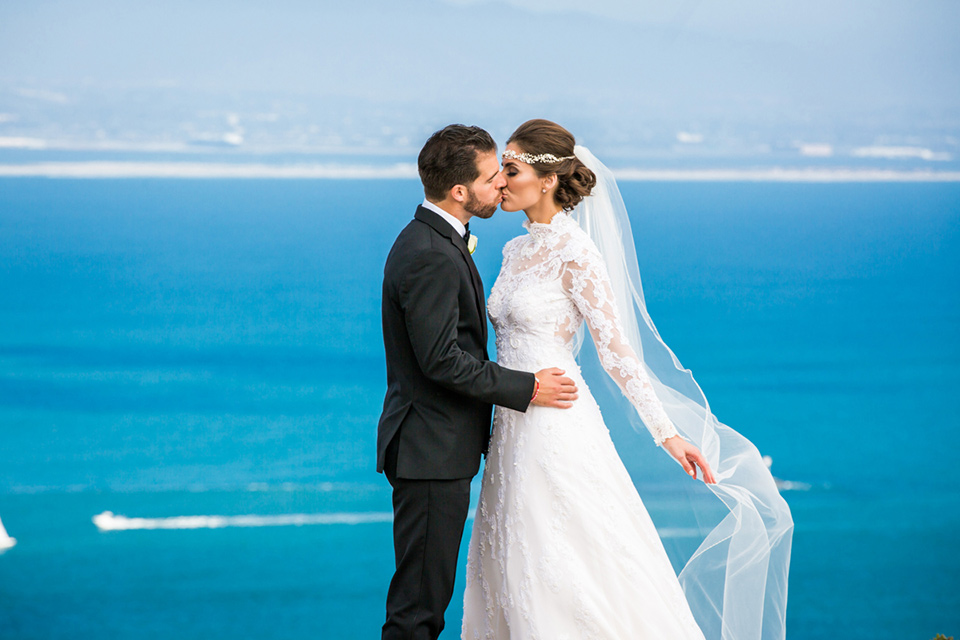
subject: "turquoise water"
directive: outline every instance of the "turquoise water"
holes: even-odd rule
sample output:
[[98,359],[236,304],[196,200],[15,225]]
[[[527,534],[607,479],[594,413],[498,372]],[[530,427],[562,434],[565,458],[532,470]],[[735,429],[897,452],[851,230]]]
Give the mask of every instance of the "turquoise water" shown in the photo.
[[[380,273],[387,250],[422,196],[414,181],[20,180],[0,180],[0,518],[18,544],[0,556],[0,638],[377,638],[392,561],[389,485],[373,471],[375,428],[384,386],[379,316]],[[788,639],[931,639],[937,633],[960,635],[960,554],[956,553],[960,506],[952,462],[960,447],[960,421],[953,407],[960,378],[960,184],[633,183],[622,186],[634,223],[648,306],[664,338],[700,381],[720,419],[748,435],[774,462],[775,475],[803,485],[785,493],[796,520],[788,613]],[[257,515],[256,527],[99,531],[91,518],[106,511],[130,517]],[[501,213],[473,229],[481,241],[475,257],[489,291],[499,266],[501,244],[521,231],[519,214]],[[276,525],[268,518],[289,515],[337,514],[360,523]],[[446,639],[458,637],[459,593],[449,611]]]

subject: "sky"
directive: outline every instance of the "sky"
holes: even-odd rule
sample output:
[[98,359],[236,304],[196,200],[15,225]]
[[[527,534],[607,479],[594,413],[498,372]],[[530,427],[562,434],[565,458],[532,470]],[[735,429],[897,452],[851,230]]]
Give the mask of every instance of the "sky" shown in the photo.
[[950,134],[960,126],[960,3],[953,0],[684,0],[673,2],[610,0],[433,0],[342,2],[211,0],[167,0],[162,3],[133,0],[36,0],[0,4],[0,113],[18,113],[24,100],[79,103],[78,92],[89,102],[101,95],[133,113],[145,108],[123,92],[146,90],[166,96],[218,95],[209,108],[223,109],[230,96],[304,96],[342,114],[363,112],[360,118],[376,118],[377,109],[414,120],[427,115],[437,119],[490,114],[513,119],[535,114],[608,122],[619,128],[631,118],[730,121],[767,127],[877,122],[878,135],[891,127],[920,133],[928,125]]
[[685,0],[681,2],[534,0],[415,0],[402,3],[384,0],[350,3],[280,0],[269,2],[169,0],[163,3],[112,0],[4,2],[0,12],[0,78],[8,82],[25,80],[133,85],[161,83],[231,89],[302,90],[350,95],[377,93],[402,98],[421,91],[440,96],[449,91],[511,99],[538,92],[560,96],[576,93],[579,86],[630,94],[625,85],[645,79],[677,96],[716,75],[750,95],[787,95],[793,84],[798,94],[830,89],[836,101],[855,99],[865,89],[871,99],[902,103],[911,94],[930,102],[957,104],[960,91],[960,3],[950,0],[807,0],[801,3],[778,0]]

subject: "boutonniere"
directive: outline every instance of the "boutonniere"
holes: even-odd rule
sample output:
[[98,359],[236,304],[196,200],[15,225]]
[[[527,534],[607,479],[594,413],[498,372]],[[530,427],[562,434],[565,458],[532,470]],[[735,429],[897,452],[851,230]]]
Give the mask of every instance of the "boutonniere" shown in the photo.
[[471,233],[468,239],[467,243],[467,247],[470,254],[473,254],[476,249],[478,242],[477,236]]

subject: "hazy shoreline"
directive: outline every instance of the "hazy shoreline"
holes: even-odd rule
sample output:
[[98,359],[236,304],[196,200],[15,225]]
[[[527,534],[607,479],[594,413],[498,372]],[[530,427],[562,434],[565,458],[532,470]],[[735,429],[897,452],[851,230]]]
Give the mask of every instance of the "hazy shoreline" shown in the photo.
[[[335,180],[418,179],[416,166],[411,163],[398,163],[387,165],[372,165],[329,163],[278,165],[259,163],[132,162],[112,161],[72,161],[11,164],[0,164],[0,178],[33,177],[83,179],[145,178],[244,179],[331,179]],[[812,168],[772,166],[761,168],[668,169],[634,168],[614,169],[617,179],[626,182],[659,181],[732,182],[960,182],[960,171],[953,170],[854,168]]]

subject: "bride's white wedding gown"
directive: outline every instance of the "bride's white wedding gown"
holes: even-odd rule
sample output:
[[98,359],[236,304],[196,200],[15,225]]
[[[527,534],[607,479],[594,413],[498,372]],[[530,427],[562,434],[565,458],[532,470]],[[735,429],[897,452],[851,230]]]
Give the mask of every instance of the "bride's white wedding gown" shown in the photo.
[[658,443],[676,434],[632,348],[625,342],[604,265],[593,243],[568,214],[561,212],[548,224],[524,223],[529,233],[512,240],[505,246],[503,266],[488,301],[488,311],[496,330],[498,362],[506,367],[530,371],[556,366],[579,385],[579,398],[569,410],[532,406],[524,413],[498,408],[468,555],[462,636],[465,640],[484,639],[560,640],[569,639],[674,640],[703,639],[654,526],[612,442],[597,405],[581,375],[572,351],[576,332],[585,319],[604,367],[627,395]]

